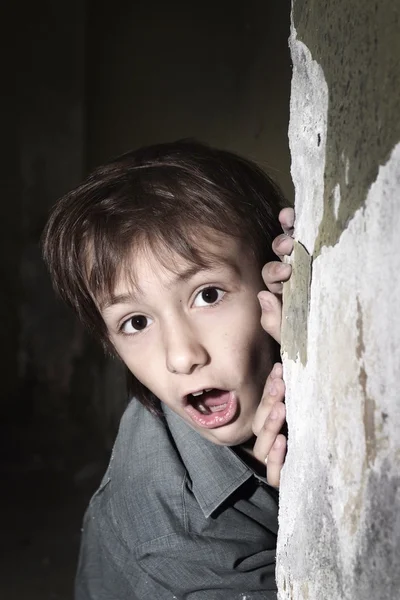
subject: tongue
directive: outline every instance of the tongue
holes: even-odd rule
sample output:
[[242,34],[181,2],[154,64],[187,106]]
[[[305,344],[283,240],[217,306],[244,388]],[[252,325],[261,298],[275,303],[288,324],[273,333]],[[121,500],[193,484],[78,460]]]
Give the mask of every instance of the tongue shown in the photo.
[[209,392],[203,392],[203,394],[197,398],[197,409],[203,412],[198,408],[201,403],[205,408],[211,412],[216,412],[219,410],[223,410],[225,406],[229,399],[229,392],[222,390],[218,390],[214,389]]
[[199,402],[209,409],[212,407],[220,406],[228,402],[229,398],[229,392],[222,390],[214,389],[209,392],[205,392],[198,398]]

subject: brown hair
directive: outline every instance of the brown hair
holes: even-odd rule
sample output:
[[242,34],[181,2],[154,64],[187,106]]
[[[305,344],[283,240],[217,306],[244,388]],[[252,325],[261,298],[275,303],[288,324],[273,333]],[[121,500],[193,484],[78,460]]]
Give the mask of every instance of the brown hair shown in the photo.
[[[112,295],[118,275],[132,256],[132,249],[148,245],[162,261],[176,252],[194,265],[207,266],[207,257],[196,247],[194,232],[202,227],[244,239],[251,249],[260,267],[266,262],[274,259],[271,246],[273,238],[280,233],[278,214],[284,203],[280,190],[258,166],[228,151],[214,149],[196,141],[182,140],[175,142],[150,146],[129,152],[96,169],[82,184],[59,200],[52,211],[43,235],[43,253],[56,291],[77,314],[82,322],[99,337],[105,348],[110,346],[106,327],[98,307],[99,302],[108,300]],[[158,402],[151,392],[131,375],[130,390],[150,411],[157,412]]]

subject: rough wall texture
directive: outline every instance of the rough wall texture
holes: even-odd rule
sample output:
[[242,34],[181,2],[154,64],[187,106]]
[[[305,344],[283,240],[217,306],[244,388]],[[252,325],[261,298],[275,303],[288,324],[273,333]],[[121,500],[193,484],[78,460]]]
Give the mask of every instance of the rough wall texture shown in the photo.
[[296,249],[292,258],[297,279],[284,288],[284,336],[282,349],[287,390],[289,449],[282,482],[277,574],[280,600],[392,600],[400,597],[400,382],[400,262],[397,239],[400,226],[400,65],[399,4],[389,1],[363,2],[295,0],[292,13],[291,50],[294,65],[289,138],[292,156],[292,174],[296,191]]

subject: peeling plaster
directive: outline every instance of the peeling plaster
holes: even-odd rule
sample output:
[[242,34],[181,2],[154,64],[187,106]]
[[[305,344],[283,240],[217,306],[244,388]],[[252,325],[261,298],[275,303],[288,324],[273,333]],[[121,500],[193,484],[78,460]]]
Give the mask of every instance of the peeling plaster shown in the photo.
[[311,279],[312,260],[306,249],[299,242],[295,241],[293,252],[289,261],[296,265],[292,275],[289,281],[284,284],[283,289],[282,339],[281,350],[282,354],[293,360],[299,359],[304,366],[307,361],[307,338],[308,326],[309,294]]
[[[349,2],[337,0],[293,0],[292,18],[296,31],[296,46],[300,43],[310,51],[324,77],[329,94],[329,108],[327,116],[325,145],[326,151],[324,176],[323,217],[316,216],[320,231],[315,242],[315,256],[319,253],[324,245],[334,245],[358,208],[364,205],[368,190],[377,177],[379,166],[386,163],[393,148],[400,138],[400,63],[398,59],[400,52],[400,4],[389,0],[353,0]],[[334,213],[334,189],[338,183],[341,189],[342,199],[337,218]],[[311,81],[304,79],[304,84],[310,83],[310,95],[318,94],[319,79],[314,77]],[[302,111],[309,95],[305,89],[306,96],[299,95],[297,101]],[[346,156],[348,163],[341,160],[342,153]],[[314,103],[318,120],[319,106]],[[292,54],[294,65],[299,58]],[[307,128],[308,119],[306,115],[303,122]]]
[[364,340],[364,327],[361,304],[357,298],[357,319],[356,324],[358,332],[358,338],[356,350],[356,355],[360,362],[360,368],[358,376],[364,399],[364,410],[363,415],[364,431],[366,443],[366,460],[367,466],[371,466],[375,462],[377,447],[375,428],[375,416],[376,405],[374,399],[369,396],[367,391],[368,385],[368,376],[364,364],[365,345]]
[[[322,68],[313,58],[309,50],[296,36],[296,31],[292,25],[292,34],[290,42],[290,46],[293,63],[292,92],[290,103],[289,141],[292,158],[291,173],[296,192],[296,225],[303,233],[301,243],[311,256],[314,251],[314,246],[319,226],[323,216],[323,205],[320,201],[324,194],[324,179],[327,132],[328,97],[328,88]],[[301,137],[297,134],[301,130]]]
[[[308,0],[293,0],[291,40],[293,69],[289,139],[292,161],[291,171],[296,191],[296,239],[309,254],[312,271],[308,298],[303,286],[285,286],[283,314],[287,315],[303,300],[309,311],[300,319],[293,319],[293,331],[284,333],[282,350],[289,436],[287,457],[281,479],[280,520],[277,555],[278,600],[392,600],[400,597],[400,408],[399,395],[400,357],[400,257],[397,251],[400,226],[400,119],[400,64],[397,58],[400,48],[400,7],[390,2],[351,3]],[[302,269],[302,259],[296,251],[292,257],[293,275]],[[307,360],[302,360],[298,347],[305,343]]]
[[[363,207],[359,208],[335,246],[323,249],[313,262],[307,342],[307,364],[290,359],[287,352],[283,355],[287,397],[287,412],[289,431],[289,448],[281,483],[280,526],[278,543],[277,572],[280,600],[364,600],[370,598],[393,600],[400,593],[400,518],[397,513],[400,502],[400,405],[399,401],[400,329],[400,255],[395,251],[400,223],[400,206],[398,200],[400,185],[400,143],[394,149],[387,164],[380,168],[377,180],[370,189]],[[296,235],[302,240],[307,222],[297,222]]]
[[341,185],[337,184],[334,189],[333,193],[334,207],[334,213],[336,220],[338,217],[341,199],[341,195],[340,186]]
[[[308,308],[302,319],[293,319],[293,331],[284,331],[282,353],[286,386],[286,399],[289,436],[287,457],[281,480],[280,522],[277,558],[277,575],[279,600],[365,600],[369,598],[389,600],[400,597],[400,503],[400,408],[398,388],[400,361],[400,312],[397,305],[400,294],[400,257],[397,251],[400,222],[399,192],[400,188],[400,64],[396,57],[400,48],[400,6],[391,2],[352,3],[308,0],[293,0],[291,47],[293,69],[289,140],[292,159],[292,176],[296,191],[296,239],[309,253],[313,271],[308,297],[303,286],[285,286],[284,309],[286,316],[303,301]],[[293,274],[302,269],[302,260],[296,252],[292,258]],[[298,347],[305,343],[307,360],[302,360]]]

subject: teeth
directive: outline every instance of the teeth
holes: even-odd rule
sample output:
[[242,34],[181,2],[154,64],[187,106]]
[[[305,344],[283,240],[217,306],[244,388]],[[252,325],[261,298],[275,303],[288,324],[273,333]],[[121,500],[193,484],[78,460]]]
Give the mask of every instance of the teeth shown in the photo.
[[194,397],[200,396],[201,395],[205,392],[209,392],[212,391],[213,388],[210,388],[203,390],[190,394]]
[[[196,406],[200,413],[207,415],[211,414],[211,412],[215,412],[206,407],[202,401],[196,400]],[[190,394],[193,398],[197,398],[201,396],[206,392],[210,392],[213,388],[209,388],[196,392],[194,392]]]
[[218,406],[214,406],[210,407],[210,411],[213,413],[215,412],[219,412],[225,410],[227,403],[225,403],[223,404]]

